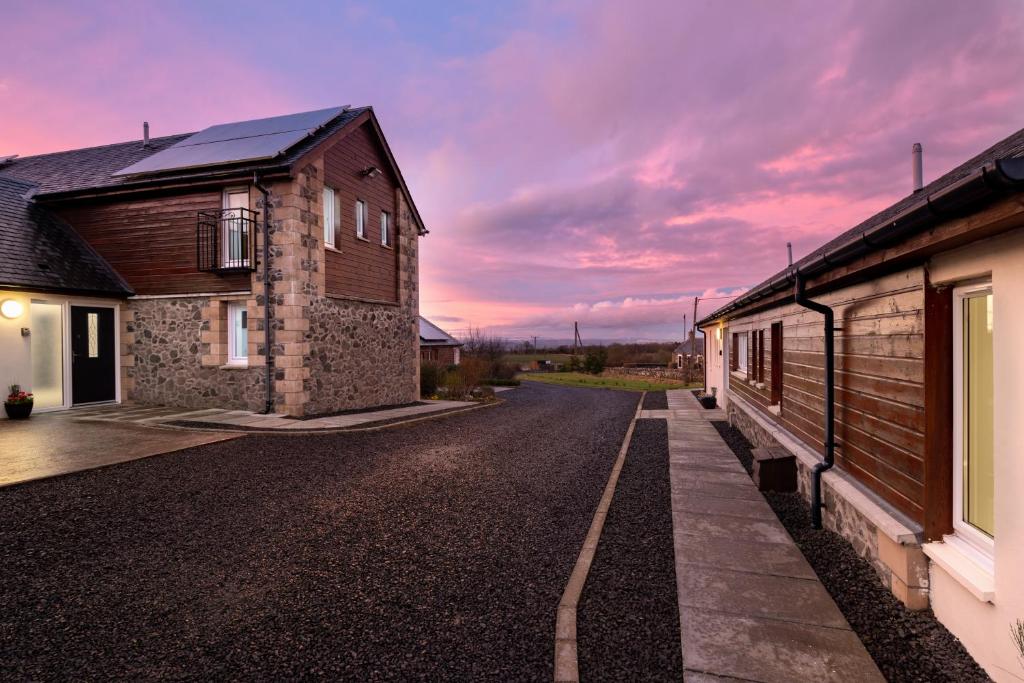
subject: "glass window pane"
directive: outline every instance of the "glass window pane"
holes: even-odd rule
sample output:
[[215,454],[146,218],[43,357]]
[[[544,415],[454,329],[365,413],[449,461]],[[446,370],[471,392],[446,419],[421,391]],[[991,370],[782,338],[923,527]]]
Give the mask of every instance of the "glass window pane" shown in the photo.
[[247,324],[247,312],[245,308],[240,306],[233,306],[230,311],[231,325],[231,359],[246,359],[248,355]]
[[30,306],[31,318],[31,335],[30,339],[32,391],[36,408],[60,407],[64,405],[63,386],[63,348],[62,305],[32,302]]
[[964,388],[963,499],[964,520],[989,535],[994,537],[994,383],[992,293],[966,298],[963,303]]
[[324,243],[333,246],[335,243],[334,229],[335,223],[335,191],[331,188],[325,187],[323,191],[324,223]]
[[99,358],[98,337],[98,313],[87,313],[88,342],[88,358]]

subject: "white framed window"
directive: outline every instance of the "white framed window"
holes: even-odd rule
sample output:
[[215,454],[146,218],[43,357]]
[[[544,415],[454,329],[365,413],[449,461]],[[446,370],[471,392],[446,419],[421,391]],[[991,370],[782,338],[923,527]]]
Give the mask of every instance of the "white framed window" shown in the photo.
[[324,186],[323,192],[324,244],[330,246],[336,246],[336,229],[339,217],[337,209],[336,200],[337,194],[334,188]]
[[223,193],[223,207],[221,237],[223,245],[221,252],[221,259],[223,267],[248,267],[250,258],[248,240],[248,228],[245,222],[244,210],[249,209],[249,187],[226,188]]
[[380,215],[381,237],[381,244],[384,246],[391,246],[391,233],[390,214],[383,210]]
[[953,315],[954,352],[953,367],[953,520],[954,534],[968,543],[977,553],[986,567],[991,570],[995,536],[994,501],[994,400],[993,293],[991,282],[954,288]]
[[227,317],[228,327],[228,364],[248,364],[248,319],[246,306],[243,302],[237,304],[229,304]]
[[357,237],[365,239],[366,237],[366,227],[368,220],[368,207],[366,202],[362,200],[356,200],[355,205],[355,215],[356,233]]
[[737,369],[742,372],[747,372],[748,368],[748,350],[749,332],[739,332],[737,339]]

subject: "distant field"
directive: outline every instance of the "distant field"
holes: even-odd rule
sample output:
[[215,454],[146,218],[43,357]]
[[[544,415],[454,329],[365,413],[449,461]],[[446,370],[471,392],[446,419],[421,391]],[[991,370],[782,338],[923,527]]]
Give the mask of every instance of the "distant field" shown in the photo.
[[504,360],[510,363],[517,364],[525,364],[537,360],[548,360],[557,363],[566,363],[569,359],[571,354],[509,354],[504,356]]
[[[573,373],[521,373],[516,379],[569,386],[614,389],[637,391],[658,391],[662,390],[686,388],[686,384],[679,380],[596,376],[588,374],[571,372]],[[690,388],[695,388],[701,385],[693,384]]]

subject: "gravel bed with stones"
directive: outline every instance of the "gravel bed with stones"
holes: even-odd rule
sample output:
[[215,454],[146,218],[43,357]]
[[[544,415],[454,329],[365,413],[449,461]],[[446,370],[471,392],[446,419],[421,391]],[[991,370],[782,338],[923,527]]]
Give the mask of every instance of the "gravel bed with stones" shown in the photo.
[[395,430],[297,437],[257,435],[101,469],[0,489],[0,669],[6,678],[23,680],[180,679],[551,680],[556,609],[639,397],[633,393],[530,384],[510,393],[504,405]]
[[650,391],[645,394],[643,405],[643,409],[648,410],[668,410],[667,395],[665,391]]
[[638,420],[578,608],[577,634],[581,680],[678,681],[682,679],[682,663],[672,524],[667,425],[666,420]]
[[[842,537],[828,530],[815,530],[811,527],[808,503],[797,493],[780,493],[766,492],[765,497],[799,547],[888,681],[938,682],[943,681],[969,682],[990,680],[960,643],[935,617],[931,610],[909,611],[881,584],[878,575],[869,563],[860,557]],[[752,466],[751,445],[739,430],[725,422],[715,421],[714,425],[749,473]]]

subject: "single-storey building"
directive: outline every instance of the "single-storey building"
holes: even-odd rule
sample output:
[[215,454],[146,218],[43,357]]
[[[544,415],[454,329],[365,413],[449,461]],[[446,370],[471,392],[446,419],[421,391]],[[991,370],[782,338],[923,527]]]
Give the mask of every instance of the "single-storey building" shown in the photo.
[[142,140],[33,156],[0,159],[0,384],[18,383],[35,394],[37,411],[107,402],[231,408],[299,415],[410,402],[418,399],[418,238],[427,232],[371,107],[343,107],[213,126],[196,133],[149,138],[147,123]]
[[[882,581],[911,608],[930,608],[995,680],[1020,681],[1024,674],[1009,628],[1024,615],[1024,467],[1018,428],[1024,420],[1024,358],[1018,350],[1024,329],[1024,137],[1023,129],[844,233],[701,320],[706,342],[706,386],[715,389],[731,420],[755,445],[783,447],[798,457],[801,490],[814,508],[816,478],[824,526],[841,534],[875,566]],[[831,450],[836,467],[820,471]]]
[[420,355],[421,362],[428,362],[446,365],[459,365],[461,349],[463,344],[446,332],[420,315],[419,321]]

